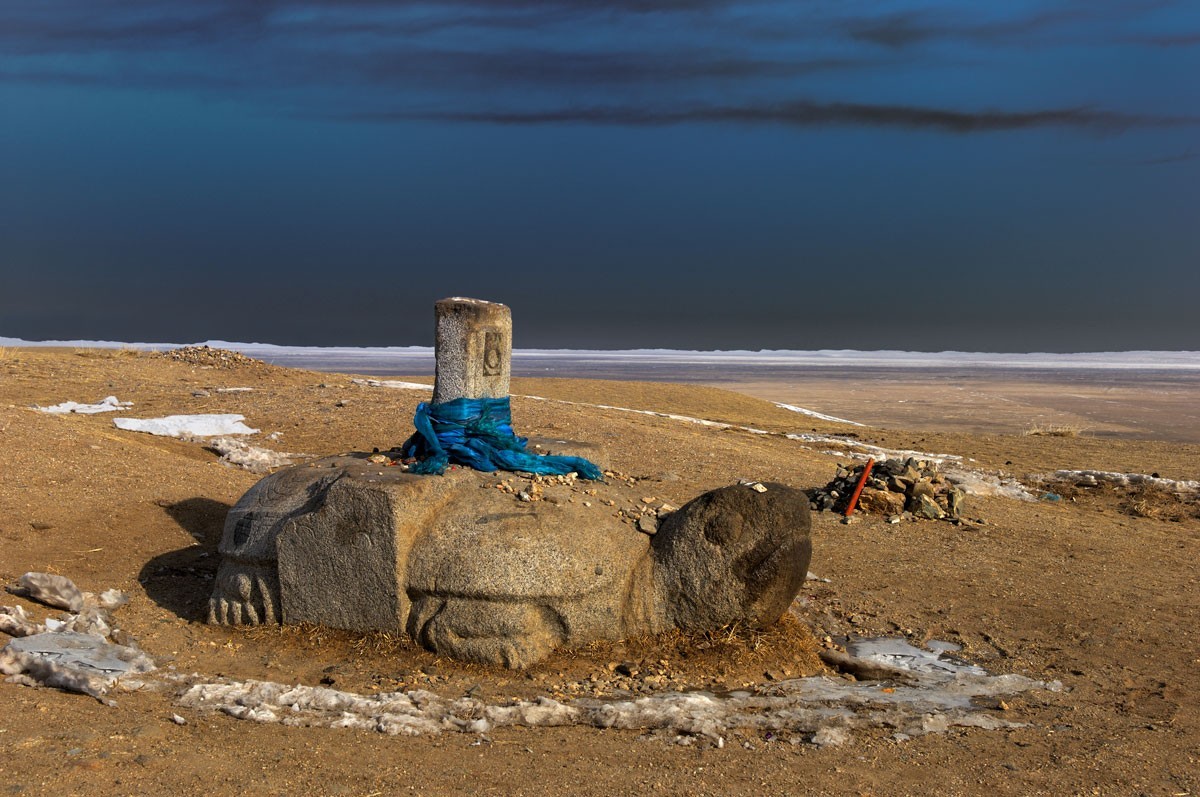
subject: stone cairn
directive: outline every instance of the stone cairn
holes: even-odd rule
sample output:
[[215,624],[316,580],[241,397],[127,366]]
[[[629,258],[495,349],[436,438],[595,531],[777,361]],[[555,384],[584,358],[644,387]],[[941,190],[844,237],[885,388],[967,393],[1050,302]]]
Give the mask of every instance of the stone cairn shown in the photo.
[[[856,512],[886,515],[893,523],[904,517],[957,521],[961,515],[965,493],[939,472],[936,462],[909,457],[905,459],[888,459],[875,463],[855,507]],[[865,468],[865,463],[850,465],[839,465],[835,478],[825,486],[810,492],[810,505],[813,510],[844,512]]]

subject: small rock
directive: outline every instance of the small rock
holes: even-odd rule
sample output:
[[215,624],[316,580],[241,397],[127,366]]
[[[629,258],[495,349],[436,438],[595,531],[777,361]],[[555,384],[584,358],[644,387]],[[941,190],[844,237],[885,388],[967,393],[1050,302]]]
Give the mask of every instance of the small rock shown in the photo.
[[193,397],[200,398],[210,397],[211,394],[206,390],[201,389],[192,392],[191,394]]
[[181,716],[177,714],[172,714],[170,719],[175,725],[183,726],[187,724],[187,720]]
[[913,514],[919,517],[923,517],[931,519],[942,519],[946,514],[931,496],[922,494],[916,499]]
[[947,505],[948,513],[951,517],[956,518],[960,517],[965,495],[964,491],[957,487],[952,487],[947,494]]
[[518,500],[525,502],[531,502],[533,498],[530,493],[524,490],[522,490],[517,493]]
[[658,529],[658,521],[654,516],[648,515],[643,515],[638,519],[637,524],[638,530],[649,535],[654,535]]
[[894,515],[904,510],[905,500],[904,496],[900,493],[872,488],[865,488],[860,496],[858,507],[863,511],[871,513]]

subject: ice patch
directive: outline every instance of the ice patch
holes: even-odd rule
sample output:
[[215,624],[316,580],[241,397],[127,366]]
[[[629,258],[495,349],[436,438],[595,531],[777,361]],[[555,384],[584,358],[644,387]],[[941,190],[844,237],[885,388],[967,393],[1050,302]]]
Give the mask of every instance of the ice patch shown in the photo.
[[95,404],[85,404],[69,401],[48,407],[35,406],[34,409],[44,413],[57,414],[93,414],[123,410],[132,406],[132,402],[120,401],[114,396],[108,396]]
[[235,434],[254,434],[260,430],[250,428],[243,423],[245,416],[237,414],[198,414],[194,415],[175,415],[151,419],[118,418],[114,419],[114,425],[123,430],[143,432],[161,436],[182,437],[186,435],[197,437],[206,437]]

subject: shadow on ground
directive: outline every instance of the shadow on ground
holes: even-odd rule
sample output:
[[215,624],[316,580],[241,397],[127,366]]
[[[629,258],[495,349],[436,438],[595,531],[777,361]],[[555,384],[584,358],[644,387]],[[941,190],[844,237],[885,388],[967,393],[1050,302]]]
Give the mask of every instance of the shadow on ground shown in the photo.
[[206,619],[208,601],[219,560],[217,550],[226,517],[232,505],[202,497],[198,497],[162,505],[163,510],[196,540],[196,544],[154,557],[141,570],[139,578],[148,596],[160,606],[187,621],[201,621]]

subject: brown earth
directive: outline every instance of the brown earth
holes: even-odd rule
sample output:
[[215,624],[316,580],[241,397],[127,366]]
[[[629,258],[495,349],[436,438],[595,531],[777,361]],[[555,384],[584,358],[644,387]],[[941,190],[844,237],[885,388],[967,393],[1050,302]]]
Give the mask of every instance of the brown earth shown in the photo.
[[[884,728],[828,749],[743,734],[721,749],[684,749],[636,732],[579,728],[497,730],[484,739],[464,734],[411,738],[344,730],[288,728],[181,710],[167,693],[118,694],[116,709],[79,695],[0,683],[0,788],[15,794],[604,794],[1188,794],[1200,791],[1200,702],[1190,693],[1198,678],[1200,518],[1162,497],[1095,488],[1054,503],[970,498],[966,515],[983,523],[886,523],[870,516],[845,526],[828,514],[815,518],[813,571],[831,582],[808,582],[794,621],[766,632],[635,640],[560,655],[524,674],[442,661],[402,640],[305,628],[232,630],[202,624],[224,513],[258,477],[223,464],[201,445],[115,429],[111,414],[51,416],[28,407],[115,396],[134,402],[134,417],[196,412],[237,412],[278,441],[255,440],[278,450],[321,454],[389,447],[407,438],[420,392],[361,387],[346,376],[285,369],[242,360],[221,362],[121,352],[12,349],[0,353],[0,580],[8,584],[29,570],[66,574],[86,590],[122,589],[133,597],[117,618],[150,654],[168,659],[178,671],[292,682],[367,692],[419,687],[454,697],[469,692],[493,701],[539,695],[572,696],[610,689],[733,688],[816,671],[815,639],[842,634],[895,634],[960,643],[966,658],[991,670],[1062,680],[1064,692],[1031,692],[1009,701],[1006,718],[1027,724],[1012,730],[959,729],[897,743]],[[519,379],[513,393],[679,414],[774,432],[849,433],[877,445],[966,455],[979,467],[1023,477],[1062,468],[1087,468],[1196,479],[1200,446],[1135,440],[869,429],[812,421],[757,399],[709,387],[553,379]],[[513,422],[521,434],[597,442],[626,482],[677,505],[702,491],[744,479],[814,487],[830,481],[839,459],[794,440],[607,409],[516,397]],[[6,595],[42,618],[46,609]],[[253,391],[220,393],[218,387],[252,387]]]

